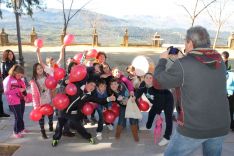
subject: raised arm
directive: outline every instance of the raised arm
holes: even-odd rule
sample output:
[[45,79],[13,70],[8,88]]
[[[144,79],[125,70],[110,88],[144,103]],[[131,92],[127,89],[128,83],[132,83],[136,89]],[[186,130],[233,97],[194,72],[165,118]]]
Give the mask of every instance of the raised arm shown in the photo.
[[59,58],[56,63],[57,64],[59,65],[63,59],[64,57],[65,47],[67,46],[63,45],[62,44],[60,54]]
[[46,65],[44,63],[41,56],[40,48],[37,48],[36,50],[38,62],[43,66],[44,69]]

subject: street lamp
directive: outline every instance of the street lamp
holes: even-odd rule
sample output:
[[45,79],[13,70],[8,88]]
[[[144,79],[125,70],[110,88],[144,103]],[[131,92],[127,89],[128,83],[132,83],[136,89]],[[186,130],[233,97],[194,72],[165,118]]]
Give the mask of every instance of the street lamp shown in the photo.
[[18,44],[19,58],[19,62],[21,66],[24,66],[24,59],[22,53],[21,37],[20,31],[20,27],[19,20],[20,12],[21,4],[22,0],[11,0],[13,7],[16,19],[17,36]]

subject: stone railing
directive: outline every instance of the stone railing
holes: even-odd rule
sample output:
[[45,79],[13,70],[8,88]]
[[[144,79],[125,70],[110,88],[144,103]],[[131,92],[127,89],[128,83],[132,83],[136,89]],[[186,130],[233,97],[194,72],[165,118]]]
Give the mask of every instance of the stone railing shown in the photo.
[[[129,29],[125,29],[124,35],[120,38],[119,42],[121,42],[119,45],[123,47],[138,46],[146,46],[157,47],[161,47],[164,41],[161,37],[157,32],[154,35],[150,36],[151,35],[145,36],[138,36],[133,34],[129,35],[128,30]],[[75,42],[71,45],[86,45],[95,47],[100,46],[101,46],[101,43],[99,43],[99,36],[96,28],[93,28],[93,32],[91,34],[87,35],[74,35],[79,37],[77,38],[87,38],[84,43],[80,42]],[[8,34],[5,31],[3,27],[2,30],[0,34],[0,45],[2,46],[13,45],[17,45],[17,41],[16,35]],[[20,37],[24,39],[22,43],[24,45],[34,45],[34,41],[37,39],[38,35],[35,30],[33,26],[31,33],[28,35],[23,35]],[[219,46],[216,47],[222,47],[234,49],[234,33],[232,33],[232,35],[228,38],[228,42],[227,45]],[[63,40],[65,35],[63,32],[60,36],[60,44],[63,44]],[[164,35],[164,37],[168,38],[169,37]],[[103,43],[104,47],[107,44]],[[138,42],[134,41],[136,40],[140,40]]]

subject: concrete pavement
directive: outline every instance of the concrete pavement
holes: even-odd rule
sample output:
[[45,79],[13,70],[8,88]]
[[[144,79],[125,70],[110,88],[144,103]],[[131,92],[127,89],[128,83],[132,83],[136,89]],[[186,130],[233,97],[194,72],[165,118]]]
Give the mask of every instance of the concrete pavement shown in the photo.
[[[62,137],[57,147],[53,148],[51,145],[51,140],[53,133],[48,131],[48,125],[46,126],[47,134],[50,139],[42,140],[40,132],[39,124],[30,120],[28,116],[33,106],[28,105],[25,112],[24,119],[26,128],[32,131],[24,136],[26,137],[20,139],[16,139],[12,137],[13,127],[14,118],[12,113],[10,118],[0,118],[0,145],[19,145],[20,147],[12,156],[48,156],[46,155],[55,156],[115,156],[154,156],[159,156],[163,155],[164,147],[160,147],[154,143],[153,132],[153,127],[150,131],[148,130],[140,131],[139,135],[140,137],[140,142],[136,144],[133,140],[129,127],[123,131],[120,140],[115,140],[114,135],[114,131],[109,131],[107,127],[104,127],[103,136],[103,140],[94,145],[89,144],[85,139],[82,138],[77,134],[74,138]],[[230,132],[225,140],[222,156],[229,156],[234,155],[234,133]],[[94,137],[96,134],[95,130],[97,125],[94,126],[88,125],[88,129]],[[140,124],[143,125],[146,121],[147,117],[147,113],[143,113],[143,119]],[[193,154],[196,156],[202,156],[201,148],[200,148]],[[5,110],[9,110],[8,109],[5,105]],[[54,122],[54,126],[57,124]]]

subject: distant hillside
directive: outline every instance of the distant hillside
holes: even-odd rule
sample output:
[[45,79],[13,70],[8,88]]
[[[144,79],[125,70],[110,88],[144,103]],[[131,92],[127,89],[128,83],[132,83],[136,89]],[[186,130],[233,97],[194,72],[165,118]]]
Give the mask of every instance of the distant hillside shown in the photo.
[[[95,22],[96,26],[99,37],[99,41],[102,45],[117,46],[121,43],[124,32],[126,28],[128,28],[129,36],[129,42],[140,43],[152,43],[151,39],[156,32],[158,32],[164,40],[165,43],[183,43],[184,36],[186,27],[185,25],[180,28],[177,27],[181,21],[179,19],[175,19],[171,17],[165,18],[146,16],[127,16],[122,19],[117,18],[85,10],[83,10],[76,16],[72,20],[68,28],[68,32],[76,35],[76,42],[84,43],[91,42],[92,27]],[[62,10],[52,9],[44,11],[36,11],[33,16],[33,18],[24,15],[20,18],[21,32],[22,36],[22,40],[25,41],[27,37],[30,33],[33,26],[34,26],[38,35],[44,39],[45,44],[50,45],[56,45],[60,44],[60,40],[59,35],[61,34],[63,26],[63,17]],[[15,22],[15,18],[13,13],[5,10],[3,10],[3,18],[4,19],[0,20],[1,26],[10,35],[9,38],[11,40],[16,40],[16,36],[11,36],[11,34],[16,34]],[[226,44],[229,33],[224,31],[220,36],[221,37],[220,44]],[[214,36],[214,32],[211,31],[212,36]]]

